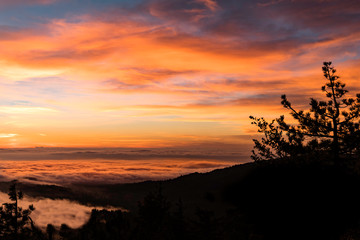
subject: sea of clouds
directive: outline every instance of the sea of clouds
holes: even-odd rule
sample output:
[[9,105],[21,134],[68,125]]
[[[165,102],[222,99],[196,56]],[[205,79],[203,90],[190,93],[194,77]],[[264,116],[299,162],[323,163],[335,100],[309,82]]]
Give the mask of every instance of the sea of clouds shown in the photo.
[[[247,155],[235,150],[226,151],[214,149],[200,149],[196,148],[186,149],[171,148],[151,149],[118,148],[104,149],[97,148],[93,149],[55,148],[30,148],[28,149],[0,149],[0,182],[7,182],[13,180],[35,184],[43,184],[65,186],[71,186],[78,183],[95,184],[129,183],[150,180],[168,179],[195,172],[207,172],[214,169],[226,167],[248,161]],[[57,227],[64,223],[73,228],[77,228],[86,223],[90,216],[91,210],[95,208],[103,209],[105,207],[86,206],[76,202],[64,199],[60,200],[44,198],[31,198],[26,196],[20,202],[21,206],[26,207],[33,203],[36,209],[31,215],[37,226],[44,228],[50,223]],[[8,195],[0,191],[0,203],[9,202]],[[112,208],[107,205],[106,209]]]
[[206,172],[218,168],[222,168],[244,162],[240,154],[233,152],[224,153],[213,151],[189,150],[185,151],[176,149],[89,149],[34,148],[36,149],[4,149],[0,150],[0,181],[8,181],[16,179],[20,181],[38,184],[52,184],[65,186],[74,183],[126,183],[174,178],[183,175],[194,172]]

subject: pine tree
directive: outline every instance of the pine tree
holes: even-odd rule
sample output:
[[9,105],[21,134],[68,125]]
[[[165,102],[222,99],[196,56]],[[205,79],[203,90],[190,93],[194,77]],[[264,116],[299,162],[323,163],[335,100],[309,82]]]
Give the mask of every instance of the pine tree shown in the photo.
[[360,152],[360,124],[359,120],[360,114],[360,94],[356,94],[356,98],[344,98],[348,91],[345,88],[345,84],[340,81],[335,69],[330,62],[324,62],[322,69],[327,82],[321,89],[324,92],[327,99],[321,101],[311,98],[309,111],[295,110],[285,94],[281,96],[281,103],[285,108],[290,110],[290,115],[299,123],[295,125],[286,124],[284,116],[274,119],[269,123],[263,118],[258,118],[251,116],[252,124],[257,125],[258,131],[266,135],[260,140],[254,139],[255,146],[251,156],[254,161],[287,158],[292,158],[306,154],[311,154],[318,153],[330,155],[333,160],[337,162],[342,157],[352,157],[357,156]]
[[13,181],[9,189],[9,199],[13,202],[9,203],[3,203],[0,209],[0,239],[16,239],[14,240],[20,239],[21,234],[25,229],[26,225],[31,222],[30,214],[34,209],[33,205],[29,205],[28,209],[24,209],[18,206],[18,201],[23,198],[23,194],[21,191],[17,191],[16,186],[16,181]]

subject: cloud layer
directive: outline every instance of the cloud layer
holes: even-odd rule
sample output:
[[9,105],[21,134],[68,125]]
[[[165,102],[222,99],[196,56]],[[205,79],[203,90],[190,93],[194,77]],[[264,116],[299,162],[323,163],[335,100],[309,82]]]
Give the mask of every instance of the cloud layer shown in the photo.
[[[106,183],[126,183],[174,178],[183,175],[194,172],[207,172],[217,168],[221,168],[241,163],[247,161],[247,152],[241,152],[233,146],[223,146],[219,145],[210,151],[206,148],[201,149],[197,148],[180,148],[138,149],[64,149],[27,149],[5,150],[1,150],[0,171],[0,177],[1,181],[8,181],[16,179],[20,181],[38,184],[52,184],[66,186],[79,183],[95,184]],[[223,151],[227,148],[226,152]]]

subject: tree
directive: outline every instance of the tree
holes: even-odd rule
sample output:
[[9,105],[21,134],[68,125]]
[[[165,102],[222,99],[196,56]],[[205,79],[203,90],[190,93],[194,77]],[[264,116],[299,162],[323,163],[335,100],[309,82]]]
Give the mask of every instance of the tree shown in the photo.
[[56,229],[55,228],[52,224],[48,224],[46,230],[46,232],[48,236],[48,240],[53,240],[53,236],[55,232]]
[[252,124],[257,125],[258,131],[266,135],[260,140],[254,139],[255,146],[251,156],[254,161],[284,158],[292,158],[300,155],[318,153],[327,154],[329,153],[334,161],[338,162],[339,158],[343,156],[351,157],[360,153],[360,124],[359,120],[360,112],[360,94],[357,94],[355,99],[343,97],[349,92],[345,89],[345,84],[340,81],[335,69],[330,62],[324,62],[322,69],[327,82],[321,89],[325,93],[326,99],[321,101],[311,98],[309,111],[295,110],[285,94],[281,96],[281,103],[285,108],[290,110],[290,115],[299,123],[296,125],[291,125],[286,123],[283,115],[273,120],[269,123],[263,118],[258,118],[251,116]]
[[139,218],[138,229],[138,235],[140,239],[160,239],[165,237],[169,232],[170,214],[170,203],[167,199],[163,194],[162,189],[160,185],[156,193],[150,191],[144,198],[142,202],[138,202],[138,214]]
[[36,209],[32,206],[34,205],[29,205],[28,209],[24,209],[18,206],[18,200],[21,200],[23,198],[23,194],[21,191],[17,191],[16,186],[16,181],[13,181],[9,189],[9,199],[13,202],[9,203],[4,203],[0,208],[0,239],[20,239],[21,234],[27,230],[26,227],[27,224],[32,223],[30,216],[31,212]]

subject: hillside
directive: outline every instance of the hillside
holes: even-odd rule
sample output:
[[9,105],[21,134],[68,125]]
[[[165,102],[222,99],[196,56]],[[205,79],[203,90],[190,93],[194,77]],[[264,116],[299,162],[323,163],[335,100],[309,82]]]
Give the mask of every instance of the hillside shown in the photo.
[[[129,210],[131,215],[136,216],[138,212],[138,203],[151,192],[158,192],[161,187],[162,194],[170,203],[170,211],[174,210],[181,199],[185,216],[189,219],[198,219],[200,214],[208,213],[206,219],[217,219],[218,231],[225,235],[230,231],[234,231],[233,236],[256,236],[256,239],[338,239],[344,235],[358,236],[360,213],[360,197],[358,193],[360,185],[360,177],[353,168],[336,166],[319,163],[307,163],[283,162],[250,163],[217,170],[204,174],[195,173],[165,181],[152,181],[130,184],[100,185],[95,186],[85,185],[78,185],[67,188],[52,186],[37,186],[24,184],[20,186],[26,194],[55,198],[67,198],[89,204],[121,206]],[[0,187],[5,188],[7,184],[3,183]],[[227,239],[236,239],[229,236]]]

